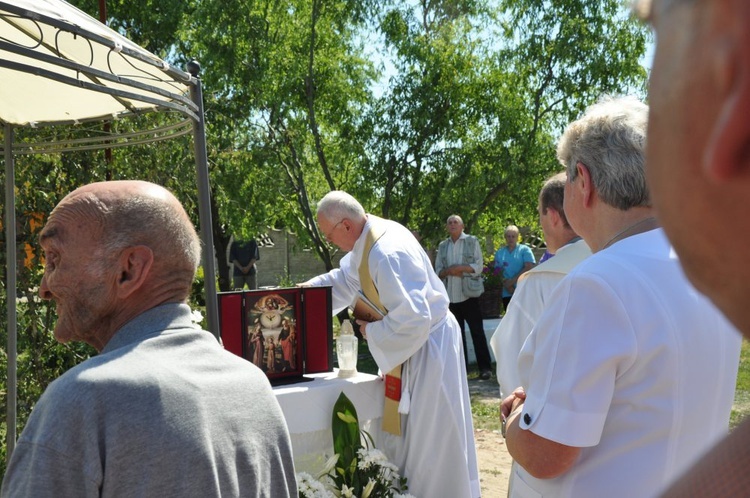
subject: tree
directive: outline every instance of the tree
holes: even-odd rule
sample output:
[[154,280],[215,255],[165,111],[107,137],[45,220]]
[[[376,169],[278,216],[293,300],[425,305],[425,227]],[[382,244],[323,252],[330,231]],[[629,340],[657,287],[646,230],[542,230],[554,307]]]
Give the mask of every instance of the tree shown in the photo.
[[511,221],[521,224],[535,224],[536,196],[544,178],[561,167],[555,159],[555,141],[564,126],[603,93],[619,93],[644,86],[645,72],[638,62],[649,33],[628,18],[618,0],[581,1],[577,0],[553,1],[517,0],[494,2],[402,2],[382,15],[379,26],[396,69],[381,99],[374,103],[368,122],[374,133],[366,148],[369,157],[363,172],[381,186],[383,215],[416,225],[434,242],[443,236],[443,222],[450,213],[461,213],[469,231],[502,234],[502,227]]
[[[196,53],[212,55],[212,71],[206,75],[206,84],[213,91],[212,110],[215,121],[231,121],[234,125],[233,137],[227,136],[228,128],[213,130],[227,156],[251,158],[236,164],[243,170],[231,169],[229,175],[214,169],[211,176],[235,197],[252,198],[255,206],[260,206],[264,216],[255,221],[295,228],[311,243],[328,268],[332,266],[330,249],[316,228],[313,201],[327,191],[351,183],[348,179],[362,152],[361,143],[352,135],[357,128],[359,114],[366,105],[374,74],[369,64],[362,56],[356,38],[358,26],[362,24],[370,2],[315,0],[315,1],[202,3],[195,17],[209,22],[194,25],[185,35]],[[231,203],[219,204],[219,215],[236,227],[248,224]],[[238,16],[249,21],[243,24],[234,22]]]

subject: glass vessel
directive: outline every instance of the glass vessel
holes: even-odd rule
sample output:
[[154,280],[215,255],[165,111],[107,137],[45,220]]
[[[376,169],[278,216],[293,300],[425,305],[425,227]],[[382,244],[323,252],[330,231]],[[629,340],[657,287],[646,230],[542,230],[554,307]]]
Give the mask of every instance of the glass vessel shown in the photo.
[[338,377],[351,377],[357,375],[358,344],[358,340],[354,333],[351,322],[348,319],[343,321],[337,341],[336,348],[339,368]]

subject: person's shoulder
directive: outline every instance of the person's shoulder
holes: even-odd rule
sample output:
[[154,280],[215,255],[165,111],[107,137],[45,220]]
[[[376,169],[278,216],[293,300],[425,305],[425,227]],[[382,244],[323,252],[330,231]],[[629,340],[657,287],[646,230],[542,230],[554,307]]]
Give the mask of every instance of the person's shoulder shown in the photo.
[[[661,283],[666,286],[675,275],[680,276],[679,261],[669,255],[669,247],[658,248],[654,247],[630,247],[626,244],[618,244],[584,257],[569,273],[572,278],[606,282],[608,286],[636,285],[640,281],[652,281],[659,278],[668,278]],[[629,244],[634,241],[627,241]],[[657,278],[657,274],[662,276]]]
[[37,403],[35,410],[46,408],[54,410],[59,416],[63,416],[70,411],[77,411],[82,407],[91,406],[90,399],[95,396],[97,389],[96,375],[90,375],[91,370],[95,370],[103,363],[99,356],[89,359],[69,370],[49,384]]

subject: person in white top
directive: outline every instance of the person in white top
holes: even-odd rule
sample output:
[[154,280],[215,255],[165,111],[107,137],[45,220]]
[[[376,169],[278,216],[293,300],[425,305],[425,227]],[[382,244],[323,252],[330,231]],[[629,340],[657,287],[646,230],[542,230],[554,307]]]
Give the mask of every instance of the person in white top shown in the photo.
[[358,201],[345,192],[332,191],[318,203],[317,216],[320,229],[327,239],[349,253],[340,260],[340,267],[300,285],[332,286],[333,314],[355,303],[362,289],[359,272],[369,232],[381,234],[366,255],[365,261],[386,313],[383,319],[369,323],[356,320],[375,361],[382,372],[388,372],[402,363],[401,387],[402,393],[401,419],[402,436],[382,432],[377,434],[377,447],[385,452],[407,478],[409,494],[419,497],[459,497],[476,498],[481,495],[468,387],[458,324],[448,309],[449,302],[444,286],[432,268],[428,256],[408,229],[398,223],[366,213]]
[[591,254],[590,249],[571,227],[565,215],[563,204],[566,174],[561,172],[548,179],[541,189],[538,202],[538,213],[547,249],[554,256],[520,276],[517,288],[506,312],[491,338],[490,343],[497,362],[497,378],[500,388],[501,400],[511,394],[515,388],[521,386],[518,370],[518,355],[525,341],[542,313],[552,291],[574,266]]
[[[739,335],[710,302],[689,284],[669,243],[656,222],[645,181],[644,156],[648,107],[633,98],[605,99],[588,109],[583,117],[569,125],[558,144],[558,157],[567,169],[564,210],[573,229],[587,242],[594,254],[575,267],[552,292],[549,303],[519,354],[520,388],[502,402],[507,448],[514,459],[510,496],[653,497],[727,431],[734,392],[741,341]],[[702,393],[710,393],[711,403],[695,403]]]
[[491,376],[491,359],[484,330],[478,295],[470,296],[465,293],[464,279],[469,279],[473,276],[480,278],[483,267],[481,247],[476,237],[464,233],[464,224],[461,217],[455,214],[447,217],[446,228],[450,236],[439,244],[434,269],[445,285],[450,301],[449,309],[455,317],[461,330],[465,359],[468,367],[468,362],[466,342],[465,323],[468,323],[481,380],[488,380]]

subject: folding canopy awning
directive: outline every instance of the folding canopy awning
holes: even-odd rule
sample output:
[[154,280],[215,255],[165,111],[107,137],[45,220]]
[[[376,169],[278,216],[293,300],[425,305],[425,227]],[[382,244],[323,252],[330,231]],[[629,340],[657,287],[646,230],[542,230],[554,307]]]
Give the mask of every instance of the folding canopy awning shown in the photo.
[[[4,223],[7,260],[8,374],[8,458],[12,452],[16,437],[16,344],[17,330],[16,301],[16,232],[14,155],[108,148],[152,142],[192,132],[194,136],[199,204],[200,230],[202,240],[208,328],[218,337],[218,323],[208,175],[202,95],[197,63],[188,64],[189,73],[174,67],[62,0],[14,0],[10,2],[0,0],[0,122],[4,128],[5,185],[6,210]],[[179,117],[175,122],[152,129],[124,134],[57,141],[23,143],[14,141],[14,128],[72,124],[118,119],[149,111],[167,111]]]

